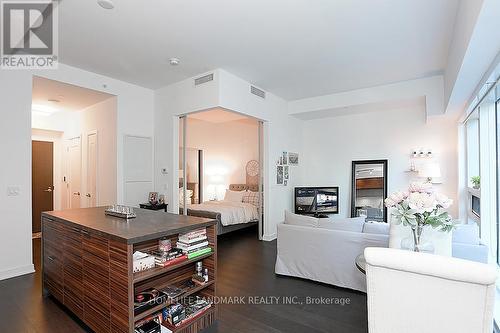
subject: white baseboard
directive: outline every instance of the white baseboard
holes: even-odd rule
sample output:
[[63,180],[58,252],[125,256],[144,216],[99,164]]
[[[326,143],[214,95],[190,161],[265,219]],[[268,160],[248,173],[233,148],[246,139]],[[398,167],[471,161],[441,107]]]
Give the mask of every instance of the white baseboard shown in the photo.
[[277,238],[277,234],[275,232],[274,234],[268,235],[263,235],[262,239],[265,241],[272,241],[276,239]]
[[27,274],[33,273],[35,272],[33,263],[29,265],[23,266],[15,268],[2,271],[0,271],[0,281],[3,280]]

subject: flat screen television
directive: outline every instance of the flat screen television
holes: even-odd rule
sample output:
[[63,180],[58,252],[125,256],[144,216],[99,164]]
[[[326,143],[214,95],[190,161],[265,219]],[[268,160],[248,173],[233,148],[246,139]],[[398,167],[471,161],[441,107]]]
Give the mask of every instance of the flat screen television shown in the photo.
[[338,205],[339,187],[295,187],[295,213],[298,214],[311,215],[338,214]]

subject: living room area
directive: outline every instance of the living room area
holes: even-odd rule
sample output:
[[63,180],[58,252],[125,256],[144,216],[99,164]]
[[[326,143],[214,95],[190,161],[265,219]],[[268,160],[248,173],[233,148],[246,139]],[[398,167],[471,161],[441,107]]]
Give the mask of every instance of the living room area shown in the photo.
[[[3,21],[15,24],[27,19],[29,31],[19,34],[24,24],[2,35],[0,71],[1,145],[0,250],[0,332],[84,332],[173,333],[218,332],[483,333],[500,332],[500,174],[500,2],[496,0],[431,0],[244,1],[232,2],[227,0],[144,3],[99,0],[93,1],[44,1],[40,3],[0,1]],[[85,188],[101,188],[112,197],[99,196],[80,207],[55,206],[35,214],[41,227],[36,246],[31,245],[34,194],[32,121],[47,122],[50,117],[63,119],[60,126],[76,129],[67,139],[95,134],[95,151],[83,144],[74,155],[81,165],[104,165],[114,172],[95,171],[85,182]],[[39,81],[55,82],[112,98],[112,121],[92,116],[92,124],[81,130],[77,121],[62,117],[68,93],[47,93],[36,102],[53,106],[49,117],[32,105]],[[39,194],[53,200],[54,192],[80,196],[80,191],[67,186],[69,174],[60,167]],[[114,144],[109,153],[102,149],[104,137]],[[71,162],[62,146],[60,166]]]

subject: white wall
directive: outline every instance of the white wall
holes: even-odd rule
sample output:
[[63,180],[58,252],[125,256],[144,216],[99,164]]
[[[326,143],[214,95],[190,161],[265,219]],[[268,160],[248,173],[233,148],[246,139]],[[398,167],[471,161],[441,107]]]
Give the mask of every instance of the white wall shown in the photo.
[[[98,140],[97,161],[98,166],[97,173],[97,196],[96,201],[97,205],[108,205],[116,203],[117,193],[117,163],[116,159],[117,153],[116,112],[116,97],[110,95],[110,98],[79,111],[71,111],[55,113],[49,116],[45,116],[34,114],[32,116],[32,128],[48,131],[58,131],[63,133],[63,141],[74,137],[81,136],[82,167],[81,188],[81,193],[88,193],[86,188],[87,156],[87,135],[96,131]],[[69,174],[65,167],[68,165],[61,160],[56,167],[62,170],[55,182],[60,183],[64,174]],[[64,159],[68,159],[67,152],[63,152],[65,145],[57,145],[57,154],[62,154]],[[67,201],[61,203],[54,209],[68,208]],[[82,194],[81,199],[82,207],[85,207],[87,198]],[[59,204],[66,194],[64,192],[58,200]],[[66,187],[67,183],[62,183],[63,187]]]
[[[415,148],[431,148],[434,153],[434,159],[440,164],[443,184],[435,185],[436,189],[448,195],[457,203],[457,184],[458,174],[457,147],[458,133],[456,120],[443,116],[430,117],[426,124],[424,105],[403,109],[373,112],[349,116],[342,116],[308,121],[304,122],[304,136],[301,175],[301,186],[339,186],[340,195],[339,217],[346,217],[350,215],[351,162],[355,160],[388,159],[388,193],[406,189],[410,181],[417,176],[405,172],[409,167],[411,150]],[[455,218],[458,214],[458,207],[455,203],[450,211]]]
[[[249,160],[259,160],[258,125],[258,121],[252,119],[248,119],[219,123],[214,123],[191,118],[188,117],[187,128],[187,143],[186,147],[203,150],[204,174],[204,201],[212,198],[214,194],[214,186],[210,187],[210,175],[215,174],[222,177],[224,182],[224,186],[220,186],[227,189],[229,184],[240,183],[246,183],[246,165]],[[197,171],[197,166],[188,168],[188,183],[190,174]],[[224,191],[217,193],[219,199],[223,199]]]
[[[0,78],[0,95],[2,120],[0,124],[0,155],[2,160],[0,166],[0,213],[2,217],[0,221],[0,252],[5,254],[0,257],[0,279],[4,279],[33,271],[31,241],[32,218],[31,213],[31,121],[30,117],[32,84],[30,74],[23,71],[2,71]],[[7,196],[7,189],[10,185],[19,188],[19,196]]]
[[[89,107],[79,112],[81,117],[82,149],[82,180],[86,179],[87,162],[85,157],[87,156],[88,142],[86,137],[90,132],[97,131],[97,138],[98,142],[97,153],[97,198],[96,202],[98,206],[115,204],[117,201],[117,160],[116,162],[117,148],[116,119],[116,98],[113,97]],[[87,193],[86,185],[86,181],[82,183],[82,193]]]
[[276,238],[276,225],[284,220],[284,210],[293,210],[293,187],[298,185],[298,175],[303,166],[290,168],[290,178],[288,186],[276,185],[276,162],[284,150],[301,154],[302,144],[302,121],[288,114],[288,102],[270,93],[266,93],[266,99],[262,99],[249,93],[250,88],[249,83],[223,70],[219,70],[220,82],[220,106],[264,120],[264,176],[265,182],[264,193],[264,239],[268,240]]
[[[264,194],[264,239],[269,240],[276,237],[276,225],[283,220],[285,209],[293,209],[293,187],[296,181],[299,167],[290,169],[290,181],[287,187],[275,185],[276,171],[276,162],[282,151],[290,151],[300,153],[302,136],[301,127],[301,121],[288,115],[288,106],[286,101],[268,92],[265,100],[250,93],[250,84],[226,71],[219,69],[214,71],[214,81],[198,86],[194,86],[192,78],[183,81],[160,89],[155,92],[155,117],[156,165],[155,180],[156,190],[166,192],[170,211],[175,212],[178,207],[177,175],[176,171],[178,167],[179,127],[177,116],[191,112],[220,107],[260,119],[264,121],[264,177],[265,183]],[[167,168],[168,174],[164,175],[159,171],[163,168]]]
[[[153,112],[154,98],[153,91],[128,83],[59,63],[59,69],[55,70],[31,71],[26,70],[6,71],[1,71],[0,80],[0,87],[1,115],[3,120],[0,125],[0,154],[3,158],[0,173],[0,211],[2,218],[0,222],[0,253],[10,253],[0,258],[0,279],[6,278],[33,271],[31,243],[31,118],[32,76],[35,75],[72,84],[86,88],[107,92],[117,97],[117,201],[122,203],[123,195],[123,134],[133,134],[153,137]],[[7,196],[7,186],[14,186],[20,189],[19,196]]]

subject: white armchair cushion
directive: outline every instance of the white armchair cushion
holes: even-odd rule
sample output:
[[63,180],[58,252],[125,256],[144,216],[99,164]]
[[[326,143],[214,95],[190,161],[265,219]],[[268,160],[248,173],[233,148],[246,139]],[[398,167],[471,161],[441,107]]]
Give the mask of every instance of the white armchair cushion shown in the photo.
[[[426,238],[430,240],[434,247],[434,254],[451,257],[452,255],[452,232],[443,232],[428,226],[423,229],[422,238]],[[389,248],[401,249],[401,241],[405,238],[412,237],[412,232],[410,226],[404,226],[401,224],[397,225],[393,223],[390,223],[389,238]]]
[[287,211],[285,211],[285,218],[284,222],[285,224],[301,226],[317,227],[319,218],[308,216],[295,214]]
[[376,248],[365,248],[368,305],[368,333],[491,333],[493,329],[493,312],[495,293],[496,269],[492,266],[459,259],[401,250]]
[[357,217],[355,218],[341,218],[337,219],[331,218],[323,218],[319,219],[318,227],[320,228],[332,230],[348,231],[361,233],[363,229],[363,226],[365,218],[361,217]]

